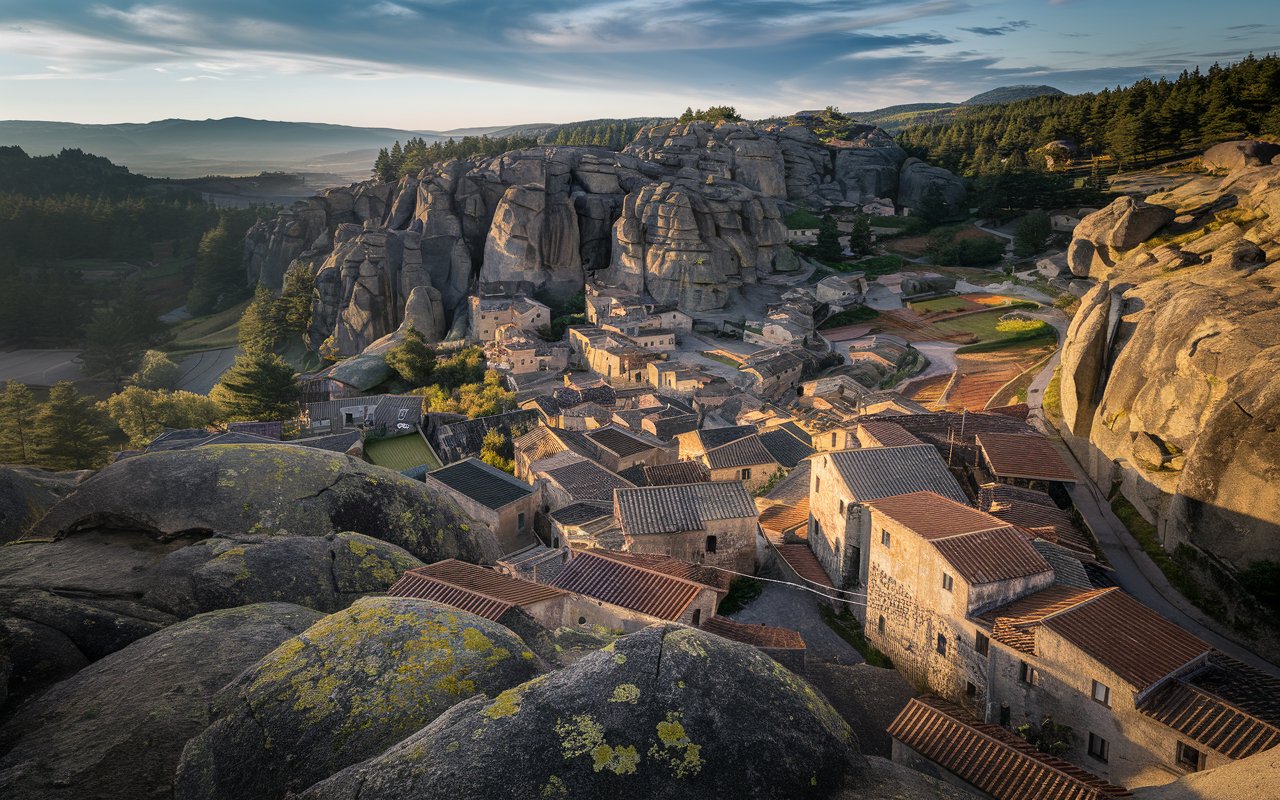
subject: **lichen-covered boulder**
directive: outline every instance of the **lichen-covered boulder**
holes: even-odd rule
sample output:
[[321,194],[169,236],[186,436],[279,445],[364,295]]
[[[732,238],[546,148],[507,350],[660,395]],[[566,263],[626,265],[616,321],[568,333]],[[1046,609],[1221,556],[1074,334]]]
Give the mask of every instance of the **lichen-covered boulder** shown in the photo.
[[271,445],[226,445],[179,451],[149,453],[112,464],[78,486],[77,490],[54,506],[32,530],[34,537],[55,537],[98,526],[147,531],[162,540],[186,533],[321,536],[349,530],[370,535],[401,547],[427,562],[453,557],[472,562],[490,562],[501,553],[495,537],[485,526],[464,515],[450,500],[423,484],[348,456],[311,449]]
[[8,800],[111,800],[163,796],[171,793],[174,772],[186,740],[209,725],[209,699],[235,676],[289,638],[313,624],[321,614],[294,605],[273,603],[248,606],[201,615],[153,634],[89,666],[27,704],[0,729],[0,793]]
[[32,525],[59,499],[72,491],[78,479],[84,476],[83,472],[50,473],[30,467],[12,466],[0,466],[0,543],[17,539]]
[[426,728],[376,758],[354,766],[310,788],[302,796],[310,800],[398,800],[433,796],[464,800],[501,797],[774,798],[828,797],[865,764],[849,727],[809,685],[754,648],[678,625],[647,627],[566,668],[510,689],[493,699],[477,697],[457,705]]
[[274,650],[223,692],[213,704],[221,716],[209,729],[188,743],[176,777],[175,797],[181,800],[228,798],[264,800],[304,789],[346,767],[377,754],[424,726],[458,702],[477,694],[495,695],[538,674],[535,656],[515,634],[496,623],[424,600],[384,597],[361,599],[346,610],[327,617]]
[[250,535],[211,537],[169,554],[153,569],[142,602],[182,618],[215,609],[266,601],[290,602],[325,612],[337,611],[363,595],[384,591],[406,571],[423,563],[400,547],[360,534],[346,532],[322,537]]

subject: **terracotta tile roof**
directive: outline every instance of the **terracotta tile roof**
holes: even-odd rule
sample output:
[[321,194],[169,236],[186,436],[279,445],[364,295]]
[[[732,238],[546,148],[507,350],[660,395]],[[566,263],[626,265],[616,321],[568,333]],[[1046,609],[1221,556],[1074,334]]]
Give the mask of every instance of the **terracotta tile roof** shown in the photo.
[[563,596],[564,592],[553,587],[508,576],[491,569],[452,559],[406,571],[388,591],[388,595],[430,600],[495,621],[512,607],[528,605]]
[[591,551],[574,551],[573,556],[553,582],[556,587],[660,619],[673,621],[678,620],[690,603],[708,587],[698,583],[647,569]]
[[[1202,745],[1233,759],[1244,758],[1280,745],[1280,728],[1274,715],[1269,713],[1270,720],[1260,717],[1255,710],[1266,714],[1269,706],[1273,707],[1280,681],[1215,652],[1206,668],[1194,675],[1168,681],[1153,692],[1139,704],[1138,710],[1159,722],[1170,727]],[[1271,702],[1244,708],[1219,694],[1231,694],[1231,683],[1267,691],[1271,696]],[[1205,683],[1218,688],[1216,692],[1207,687]],[[1228,687],[1223,691],[1224,681]]]
[[986,409],[986,413],[997,414],[1012,417],[1024,421],[1028,419],[1030,411],[1029,405],[1025,403],[1019,403],[1011,405]]
[[490,509],[496,510],[529,496],[533,491],[533,487],[520,481],[507,473],[477,459],[470,458],[427,473],[428,477]]
[[1052,442],[1043,436],[988,432],[983,432],[976,435],[976,440],[992,473],[1000,477],[1058,481],[1074,483],[1077,479],[1075,473]]
[[1043,619],[1095,598],[1110,589],[1085,589],[1056,585],[1018,599],[1010,603],[982,614],[980,618],[991,626],[992,638],[1023,653],[1035,655],[1035,632]]
[[752,645],[759,648],[804,650],[806,645],[801,634],[791,629],[761,625],[745,624],[717,615],[703,622],[701,629],[730,640]]
[[708,467],[714,470],[776,464],[774,457],[761,441],[758,435],[754,434],[708,450],[704,456]]
[[934,447],[929,445],[871,448],[829,452],[820,457],[829,459],[850,489],[856,502],[864,502],[881,498],[923,491],[931,491],[961,503],[966,502],[967,498]]
[[808,544],[781,544],[775,545],[775,549],[783,560],[803,579],[817,586],[827,588],[834,588],[832,583],[824,568],[813,553]]
[[921,440],[895,422],[884,420],[871,420],[859,424],[859,432],[866,435],[878,445],[883,447],[904,446],[923,444]]
[[990,512],[993,506],[1016,502],[1039,505],[1053,509],[1058,509],[1056,502],[1046,493],[1039,490],[998,483],[984,484],[980,489],[979,500],[979,507]]
[[594,554],[704,585],[726,594],[733,576],[729,573],[715,568],[692,563],[661,554],[645,554],[605,550],[591,550]]
[[1138,691],[1144,690],[1190,662],[1207,654],[1211,648],[1207,643],[1176,625],[1122,591],[1111,589],[1092,600],[1045,619],[1043,624],[1130,683]]
[[1129,797],[1129,793],[1061,759],[1042,753],[1019,737],[999,726],[975,721],[962,709],[932,697],[913,698],[888,728],[890,736],[996,800],[1097,800],[1108,797]]
[[780,503],[772,505],[764,509],[760,515],[760,524],[762,528],[781,533],[808,522],[810,511],[809,499],[807,497],[802,500],[792,504]]
[[915,532],[926,540],[931,540],[955,536],[968,533],[1009,527],[1008,523],[953,499],[941,496],[931,491],[921,491],[869,500],[868,504],[878,513],[890,518]]
[[[1089,536],[1078,527],[1070,513],[1055,507],[1048,507],[1034,503],[1015,500],[995,502],[988,509],[988,513],[1012,525],[1035,530],[1044,538],[1078,552],[1090,560],[1096,560],[1096,556]],[[1043,534],[1040,529],[1047,529],[1048,535]]]
[[704,529],[704,521],[747,518],[756,518],[758,514],[754,502],[740,481],[722,481],[716,482],[620,489],[614,495],[615,515],[627,535],[646,535],[700,530]]
[[980,585],[1051,572],[1052,567],[1032,545],[1027,535],[1012,526],[998,529],[974,532],[943,539],[934,539],[931,543],[944,559],[971,585]]

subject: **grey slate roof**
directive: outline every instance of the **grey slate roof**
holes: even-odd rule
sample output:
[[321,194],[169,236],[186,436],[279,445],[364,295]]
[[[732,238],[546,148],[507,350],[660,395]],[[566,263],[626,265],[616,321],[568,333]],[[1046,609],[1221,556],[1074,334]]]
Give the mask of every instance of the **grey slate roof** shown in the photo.
[[388,432],[396,432],[411,431],[415,429],[420,421],[423,413],[423,397],[407,395],[385,395],[379,402],[374,412],[373,421],[374,428],[384,426]]
[[575,500],[591,500],[612,501],[614,489],[630,488],[631,484],[621,477],[590,460],[584,458],[565,465],[546,470],[544,474],[556,483]]
[[655,444],[644,440],[615,428],[604,428],[585,433],[586,437],[599,446],[621,457],[631,456],[655,448]]
[[703,429],[699,433],[699,438],[705,450],[710,450],[756,433],[756,428],[750,424],[728,427]]
[[832,452],[822,457],[829,458],[852,492],[854,501],[866,501],[924,491],[928,491],[967,505],[968,498],[949,471],[935,447],[931,445],[907,446],[858,449]]
[[740,481],[716,482],[620,489],[615,494],[615,512],[625,532],[630,535],[662,534],[704,529],[704,521],[759,517],[754,501]]
[[469,457],[480,456],[484,436],[490,429],[498,429],[513,439],[537,426],[539,418],[535,410],[518,410],[496,415],[466,420],[440,425],[435,432],[435,450],[442,460],[449,463]]
[[427,473],[433,479],[493,510],[497,510],[529,495],[533,490],[531,486],[522,482],[503,471],[474,458],[470,458]]
[[345,453],[361,439],[361,432],[355,429],[344,432],[299,439],[288,442],[290,444],[341,453]]
[[763,433],[759,435],[760,441],[778,463],[789,469],[794,467],[802,460],[814,454],[815,450],[810,446],[808,436],[801,440],[783,426]]
[[753,434],[707,451],[706,456],[708,466],[712,469],[736,468],[770,464],[776,461],[757,435]]
[[576,502],[551,512],[550,516],[558,523],[564,525],[578,525],[598,519],[612,516],[612,507],[603,502]]

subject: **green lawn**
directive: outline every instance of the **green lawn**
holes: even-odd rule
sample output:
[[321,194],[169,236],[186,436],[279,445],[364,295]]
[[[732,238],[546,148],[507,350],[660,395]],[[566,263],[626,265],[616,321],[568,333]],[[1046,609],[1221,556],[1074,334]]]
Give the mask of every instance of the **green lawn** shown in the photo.
[[[997,307],[985,312],[970,314],[951,319],[931,321],[932,326],[945,334],[971,334],[978,338],[974,344],[993,342],[999,340],[1011,343],[1038,337],[1028,337],[1020,333],[1006,333],[997,330],[996,326],[1001,316],[1014,309],[1023,308],[1035,308],[1037,304],[1026,302]],[[1053,329],[1048,325],[1046,336],[1040,338],[1052,338]]]
[[190,319],[173,327],[174,339],[164,348],[170,352],[187,352],[234,347],[238,342],[238,330],[240,319],[249,302],[248,300],[235,306],[208,316]]
[[863,306],[855,306],[831,317],[824,321],[818,326],[818,330],[826,330],[851,325],[876,319],[880,315],[876,310]]
[[918,313],[923,314],[942,312],[962,311],[971,308],[972,304],[960,297],[942,297],[933,299],[908,303],[910,308]]
[[395,437],[365,441],[364,449],[365,454],[370,463],[397,471],[402,471],[425,465],[431,470],[438,469],[441,465],[419,433],[415,432]]

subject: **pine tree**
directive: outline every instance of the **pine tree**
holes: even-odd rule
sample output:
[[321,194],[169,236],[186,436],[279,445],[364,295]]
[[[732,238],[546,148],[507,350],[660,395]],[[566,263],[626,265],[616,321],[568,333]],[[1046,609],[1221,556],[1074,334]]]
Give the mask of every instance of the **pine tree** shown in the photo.
[[32,464],[35,459],[34,441],[29,429],[36,417],[38,406],[28,386],[15,381],[7,381],[4,386],[4,391],[0,393],[0,464]]
[[245,354],[256,355],[272,353],[282,340],[285,325],[281,307],[275,295],[264,284],[258,284],[254,298],[246,308],[241,317],[238,334],[238,341],[241,349]]
[[241,354],[210,393],[210,397],[223,409],[226,419],[234,421],[270,421],[291,419],[297,415],[300,391],[293,368],[277,355],[269,353]]
[[872,249],[872,235],[869,215],[860,214],[855,217],[850,235],[849,249],[853,254],[862,255],[870,253]]
[[1052,232],[1051,220],[1045,212],[1036,210],[1029,213],[1019,222],[1015,230],[1014,247],[1015,254],[1021,257],[1033,256],[1043,250]]
[[85,349],[81,352],[86,373],[119,386],[125,377],[133,372],[146,345],[138,337],[134,325],[119,309],[108,307],[97,310],[85,330]]
[[300,266],[286,272],[282,295],[279,300],[284,326],[287,331],[304,334],[309,330],[311,324],[314,289],[314,276],[308,267]]
[[828,260],[839,260],[842,256],[842,250],[839,240],[839,234],[837,224],[834,218],[828,214],[820,220],[814,253],[818,258]]
[[410,325],[406,330],[401,341],[396,345],[387,351],[385,358],[387,364],[407,383],[414,388],[424,386],[429,382],[436,365],[435,356],[420,332]]
[[111,449],[110,440],[111,424],[105,412],[89,398],[81,395],[70,381],[62,381],[53,386],[48,400],[40,406],[31,430],[36,452],[36,463],[49,468],[60,470],[97,468],[102,465]]

